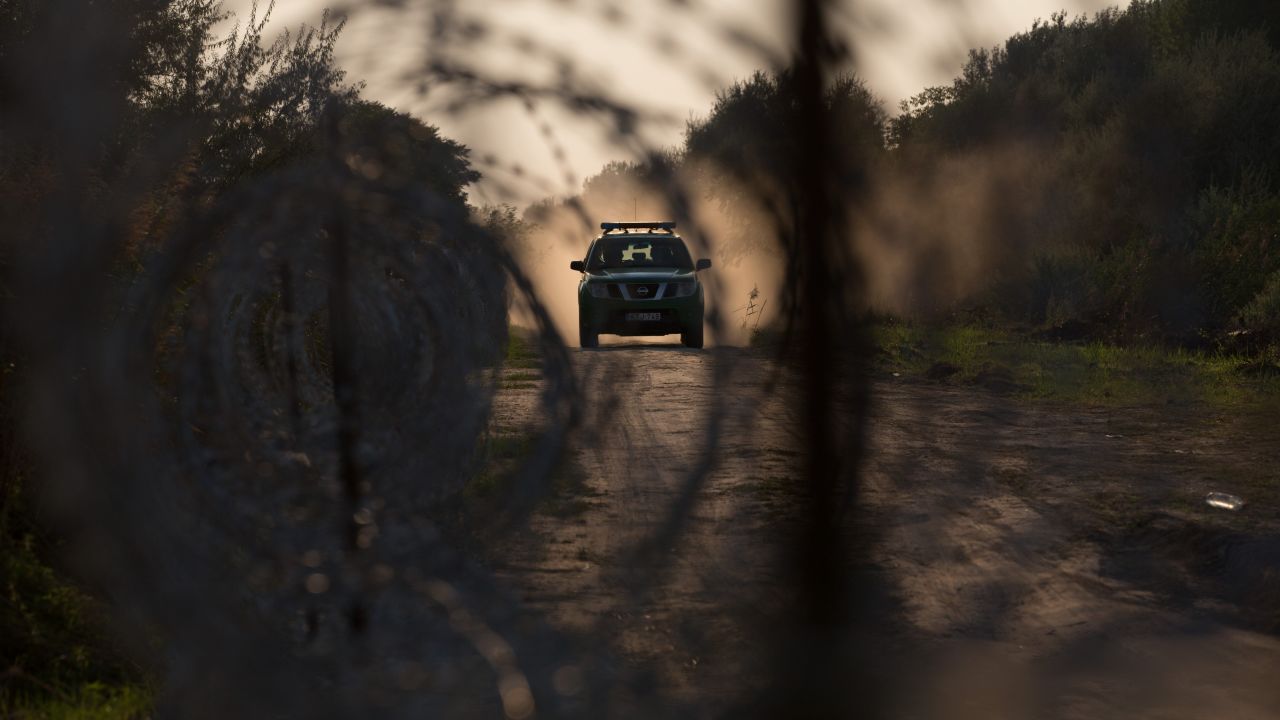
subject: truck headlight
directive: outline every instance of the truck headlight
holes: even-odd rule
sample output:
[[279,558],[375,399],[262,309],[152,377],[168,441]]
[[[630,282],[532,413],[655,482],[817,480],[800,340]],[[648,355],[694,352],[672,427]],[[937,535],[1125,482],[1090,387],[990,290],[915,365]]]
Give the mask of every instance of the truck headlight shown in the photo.
[[606,283],[588,283],[587,288],[592,297],[599,298],[605,298],[609,297],[608,287]]
[[698,286],[695,281],[689,281],[682,281],[674,282],[669,285],[669,297],[688,297],[694,295]]

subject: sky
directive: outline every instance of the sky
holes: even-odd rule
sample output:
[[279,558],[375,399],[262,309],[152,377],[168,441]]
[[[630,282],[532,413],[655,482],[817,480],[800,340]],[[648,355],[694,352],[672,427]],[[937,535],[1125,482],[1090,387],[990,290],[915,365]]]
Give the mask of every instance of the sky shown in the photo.
[[[679,145],[687,120],[707,114],[718,90],[758,70],[771,68],[787,56],[790,28],[788,0],[467,0],[385,0],[340,6],[333,0],[276,0],[270,30],[317,24],[325,8],[333,7],[348,19],[337,49],[337,60],[353,80],[365,82],[364,96],[416,115],[471,148],[485,179],[470,190],[473,202],[522,204],[550,195],[572,195],[608,161],[634,159],[643,148]],[[1096,12],[1124,0],[863,0],[836,8],[833,24],[854,52],[857,72],[892,113],[901,101],[929,86],[945,84],[958,74],[970,48],[991,46],[1062,9],[1072,15]],[[544,87],[564,84],[644,112],[634,136],[620,142],[608,117],[545,99],[530,106],[511,97],[456,107],[457,88],[432,83],[425,69],[429,60],[444,61],[493,80]],[[432,40],[431,27],[441,8],[450,8],[467,32],[450,34],[451,41]],[[225,8],[246,17],[252,0],[227,0]]]

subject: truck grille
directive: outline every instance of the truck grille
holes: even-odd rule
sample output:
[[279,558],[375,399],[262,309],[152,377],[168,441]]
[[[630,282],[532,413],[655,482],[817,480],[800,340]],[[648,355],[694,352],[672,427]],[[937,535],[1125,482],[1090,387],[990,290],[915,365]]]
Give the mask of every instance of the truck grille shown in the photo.
[[626,293],[628,298],[634,300],[643,300],[658,299],[662,285],[658,283],[630,283],[626,285]]

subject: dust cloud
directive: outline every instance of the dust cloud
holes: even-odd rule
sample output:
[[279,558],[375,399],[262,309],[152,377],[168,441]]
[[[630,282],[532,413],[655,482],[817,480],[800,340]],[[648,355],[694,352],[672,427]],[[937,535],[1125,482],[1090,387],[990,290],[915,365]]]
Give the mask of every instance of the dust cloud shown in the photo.
[[1016,143],[993,151],[933,155],[927,159],[917,157],[895,158],[884,163],[873,173],[867,208],[853,209],[849,220],[867,276],[866,297],[872,311],[907,318],[935,317],[982,298],[983,294],[1025,272],[1030,251],[1046,242],[1053,217],[1050,177],[1033,146]]
[[[914,319],[937,317],[981,298],[999,283],[1014,280],[1026,271],[1029,252],[1047,242],[1053,222],[1052,180],[1033,146],[1019,143],[995,151],[881,159],[870,168],[867,200],[847,206],[849,239],[864,267],[863,311]],[[756,330],[780,326],[784,309],[785,253],[778,240],[779,210],[787,205],[782,189],[736,187],[727,193],[728,174],[702,163],[685,162],[663,184],[652,182],[632,165],[624,173],[605,173],[586,182],[583,194],[570,198],[550,199],[529,207],[523,215],[530,229],[515,249],[517,257],[567,343],[577,340],[577,275],[567,268],[571,260],[581,259],[603,220],[672,219],[684,215],[693,222],[681,223],[679,231],[696,257],[711,257],[714,267],[701,275],[707,293],[708,339],[716,345],[747,346]],[[518,326],[534,325],[526,307],[516,306],[511,321]],[[748,316],[748,303],[763,310]],[[732,206],[716,198],[734,197]]]

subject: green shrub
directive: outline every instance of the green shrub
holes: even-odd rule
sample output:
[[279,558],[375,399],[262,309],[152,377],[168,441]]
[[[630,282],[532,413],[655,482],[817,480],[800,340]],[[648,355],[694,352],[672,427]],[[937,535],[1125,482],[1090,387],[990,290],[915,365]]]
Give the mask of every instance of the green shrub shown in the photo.
[[1028,318],[1032,323],[1053,327],[1061,326],[1071,321],[1087,321],[1096,311],[1094,305],[1096,294],[1095,260],[1082,253],[1061,253],[1049,255],[1042,255],[1035,258],[1030,279],[1030,303]]
[[1251,302],[1240,312],[1239,323],[1244,329],[1258,333],[1272,342],[1280,338],[1280,271],[1272,275],[1263,288]]
[[1200,290],[1206,301],[1211,322],[1215,329],[1225,327],[1242,314],[1245,307],[1253,305],[1280,266],[1280,195],[1270,193],[1257,179],[1249,178],[1241,187],[1230,189],[1210,187],[1202,195],[1191,219],[1197,236],[1195,251],[1198,265],[1202,270]]

